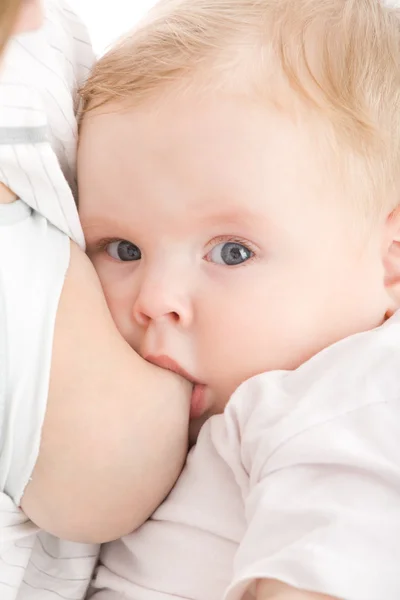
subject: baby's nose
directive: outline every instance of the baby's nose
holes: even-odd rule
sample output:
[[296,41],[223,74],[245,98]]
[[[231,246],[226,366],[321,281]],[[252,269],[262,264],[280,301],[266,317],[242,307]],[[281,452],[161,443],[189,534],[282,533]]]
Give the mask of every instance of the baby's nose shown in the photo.
[[170,278],[163,278],[162,280],[145,282],[142,286],[133,308],[133,316],[137,323],[142,326],[146,326],[151,322],[162,320],[168,320],[175,324],[187,327],[191,324],[193,318],[191,301],[188,289],[183,282],[174,281]]

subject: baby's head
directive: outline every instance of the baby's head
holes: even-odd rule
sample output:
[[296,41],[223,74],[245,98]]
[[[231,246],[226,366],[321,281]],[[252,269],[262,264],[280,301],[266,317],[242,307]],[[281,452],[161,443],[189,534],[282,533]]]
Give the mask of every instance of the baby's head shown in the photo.
[[164,366],[178,367],[207,388],[197,388],[192,409],[196,428],[208,415],[221,411],[237,386],[251,376],[267,370],[295,368],[318,351],[348,335],[380,325],[397,307],[396,288],[400,273],[400,111],[400,22],[396,13],[373,0],[163,0],[137,30],[99,62],[83,93],[88,111],[83,120],[80,150],[80,206],[89,252],[103,284],[111,312],[124,338],[144,356]]

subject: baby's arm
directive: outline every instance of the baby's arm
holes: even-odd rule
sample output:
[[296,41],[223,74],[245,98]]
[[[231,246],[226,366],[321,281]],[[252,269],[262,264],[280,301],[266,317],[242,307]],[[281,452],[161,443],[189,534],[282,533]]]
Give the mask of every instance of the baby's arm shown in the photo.
[[15,201],[16,199],[16,195],[14,194],[0,181],[0,204],[9,204]]
[[260,580],[257,585],[256,594],[256,600],[335,600],[333,597],[299,590],[288,586],[280,582],[272,580]]

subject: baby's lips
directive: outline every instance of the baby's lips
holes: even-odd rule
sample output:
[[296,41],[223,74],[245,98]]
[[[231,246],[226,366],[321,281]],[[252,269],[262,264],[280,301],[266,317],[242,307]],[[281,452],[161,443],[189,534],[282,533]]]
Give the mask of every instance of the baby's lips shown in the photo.
[[196,380],[193,376],[180,366],[176,361],[169,357],[165,355],[158,355],[160,356],[152,355],[147,355],[143,357],[149,362],[167,370],[174,372],[179,375],[196,385],[199,384],[200,386],[200,382]]

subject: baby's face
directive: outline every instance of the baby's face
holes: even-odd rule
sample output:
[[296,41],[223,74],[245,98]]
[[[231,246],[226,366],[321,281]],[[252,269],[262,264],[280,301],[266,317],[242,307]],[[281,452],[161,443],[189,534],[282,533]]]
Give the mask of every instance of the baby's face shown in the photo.
[[357,234],[355,211],[349,208],[352,198],[338,197],[339,187],[329,177],[312,143],[312,134],[283,115],[232,97],[198,101],[188,94],[162,104],[118,112],[100,110],[84,120],[80,149],[80,210],[90,256],[101,279],[112,315],[125,340],[148,360],[187,374],[188,378],[205,386],[196,386],[192,404],[192,437],[207,417],[223,410],[232,392],[243,381],[260,372],[277,369],[293,369],[322,348],[352,333],[379,325],[384,317],[385,301],[378,226],[366,245]]

